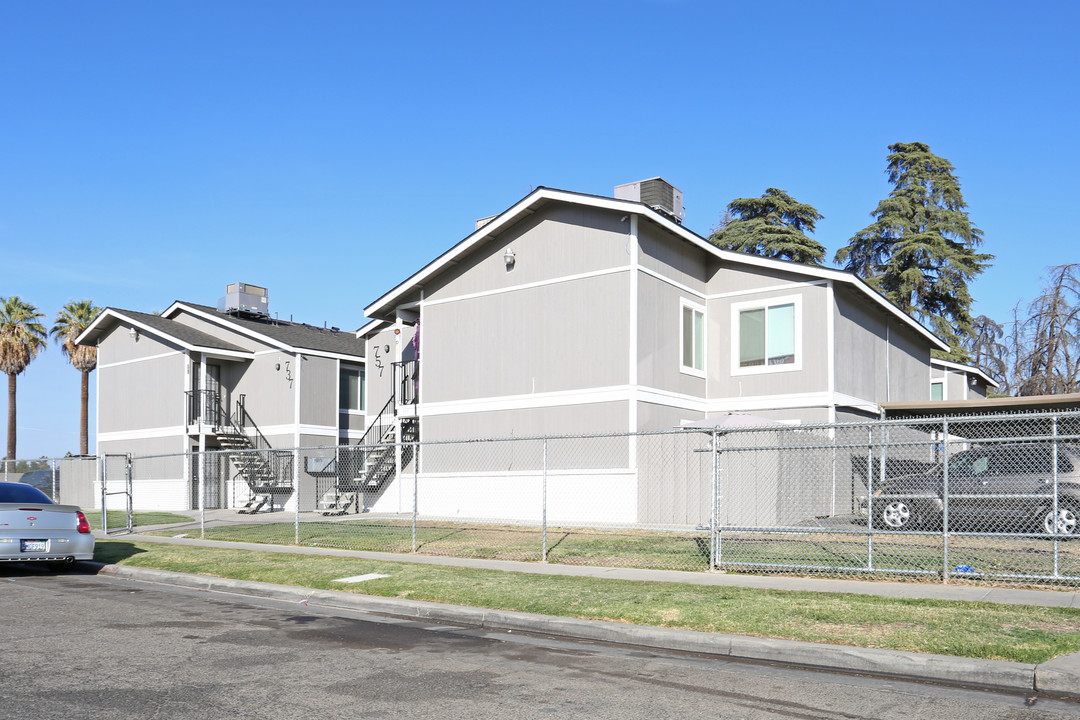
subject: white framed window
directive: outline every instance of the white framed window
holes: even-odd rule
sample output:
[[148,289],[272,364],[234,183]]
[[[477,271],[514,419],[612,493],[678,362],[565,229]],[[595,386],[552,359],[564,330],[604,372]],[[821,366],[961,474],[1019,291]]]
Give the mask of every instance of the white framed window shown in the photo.
[[802,370],[802,347],[801,296],[786,296],[757,301],[740,302],[732,304],[732,347],[731,370],[734,375],[780,372]]
[[363,368],[341,366],[339,374],[339,407],[341,412],[364,412],[364,386],[365,378]]
[[682,372],[705,378],[706,359],[705,322],[705,308],[683,299],[680,303],[680,367]]
[[931,390],[931,395],[930,397],[931,401],[940,401],[945,400],[945,385],[944,380],[932,380],[930,388]]

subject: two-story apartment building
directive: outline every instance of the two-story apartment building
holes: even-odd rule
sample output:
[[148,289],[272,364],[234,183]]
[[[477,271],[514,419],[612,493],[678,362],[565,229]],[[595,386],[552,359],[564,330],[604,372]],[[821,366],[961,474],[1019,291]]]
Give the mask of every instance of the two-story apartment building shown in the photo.
[[[503,213],[487,220],[476,231],[369,305],[368,355],[376,348],[409,350],[416,326],[421,329],[418,415],[423,439],[661,429],[713,414],[740,411],[789,422],[829,422],[878,416],[881,402],[931,399],[931,352],[948,346],[853,275],[838,270],[723,251],[684,227],[671,212],[632,199],[599,197],[540,187]],[[372,384],[372,406],[386,401]]]
[[[179,300],[159,315],[108,307],[78,340],[98,345],[97,392],[97,454],[130,453],[146,459],[139,475],[159,478],[155,483],[141,483],[139,507],[245,507],[251,511],[299,501],[310,508],[315,502],[314,477],[293,456],[291,448],[357,443],[366,428],[364,408],[365,345],[352,333],[271,318],[265,288],[238,283],[229,286],[217,308]],[[188,453],[218,450],[193,461]]]
[[[539,460],[500,462],[462,445],[435,450],[440,441],[661,431],[737,412],[788,424],[830,423],[878,417],[882,404],[985,395],[991,379],[965,366],[930,359],[945,344],[851,273],[721,250],[681,224],[681,192],[659,178],[618,187],[613,198],[539,187],[504,212],[477,222],[474,231],[364,308],[370,322],[354,333],[278,321],[267,314],[263,289],[234,285],[218,308],[177,301],[160,316],[109,308],[79,340],[98,343],[98,453],[127,452],[145,456],[206,450],[181,468],[159,471],[170,508],[186,497],[190,507],[296,507],[333,513],[367,509],[405,513],[417,496],[406,484],[422,483],[425,514],[498,518],[530,518]],[[619,499],[606,509],[612,522],[696,523],[701,516],[703,487],[670,492],[699,499],[660,511],[645,498],[666,494],[668,459],[626,436],[551,456],[553,506],[570,519],[589,491]],[[298,457],[278,449],[336,445],[354,448]],[[237,452],[257,447],[271,467],[246,467]],[[465,482],[471,487],[469,507],[461,503]],[[423,441],[418,463],[411,441]]]
[[[407,379],[369,384],[369,404],[406,421],[422,441],[654,431],[737,411],[784,423],[828,423],[878,417],[883,402],[927,400],[941,369],[931,363],[931,350],[948,350],[944,343],[854,275],[842,271],[721,250],[681,224],[681,192],[659,178],[616,188],[616,197],[593,196],[540,187],[500,214],[477,222],[476,230],[364,308],[372,323],[361,330],[369,360],[377,350],[413,367]],[[629,441],[602,461],[604,473],[624,472],[632,498],[647,461]],[[429,483],[426,497],[444,479],[449,502],[460,463],[430,459],[419,466],[418,479]],[[569,483],[583,489],[596,470],[596,458],[581,458],[579,472]],[[632,506],[613,512],[613,519],[641,520]],[[407,402],[386,402],[412,384],[416,389]],[[490,511],[516,518],[512,506]],[[504,482],[500,494],[512,500],[515,494]],[[969,375],[985,388],[985,376]]]

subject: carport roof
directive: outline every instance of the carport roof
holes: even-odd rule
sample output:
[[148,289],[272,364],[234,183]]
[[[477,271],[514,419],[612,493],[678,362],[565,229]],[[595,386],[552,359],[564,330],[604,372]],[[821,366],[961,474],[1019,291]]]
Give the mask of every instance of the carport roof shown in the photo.
[[970,415],[1037,413],[1072,410],[1080,410],[1080,393],[1067,394],[1013,397],[989,398],[960,401],[939,401],[884,403],[880,404],[886,419],[897,419],[923,417]]

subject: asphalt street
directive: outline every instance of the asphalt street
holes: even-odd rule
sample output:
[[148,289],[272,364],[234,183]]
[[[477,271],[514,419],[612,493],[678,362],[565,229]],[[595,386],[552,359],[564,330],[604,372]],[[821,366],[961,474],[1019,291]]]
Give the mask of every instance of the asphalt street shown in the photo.
[[980,690],[822,672],[695,655],[414,620],[81,573],[50,575],[35,568],[0,567],[0,718],[24,720],[63,718],[506,718],[899,718],[1080,718],[1080,704],[1021,693]]

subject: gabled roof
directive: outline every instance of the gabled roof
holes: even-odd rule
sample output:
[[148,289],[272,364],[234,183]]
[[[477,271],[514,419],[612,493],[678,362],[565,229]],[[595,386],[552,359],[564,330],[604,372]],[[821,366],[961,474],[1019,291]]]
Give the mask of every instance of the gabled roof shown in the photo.
[[455,264],[472,250],[536,211],[540,206],[554,202],[571,204],[626,213],[635,213],[661,227],[677,237],[714,256],[726,264],[750,266],[797,274],[847,285],[883,310],[907,325],[937,349],[948,351],[948,345],[853,274],[841,270],[813,266],[791,261],[764,258],[734,251],[721,250],[706,239],[640,202],[539,187],[479,228],[365,308],[365,315],[374,319],[391,320],[395,309],[407,294],[419,288],[446,268]]
[[358,338],[365,339],[376,333],[378,331],[391,324],[389,321],[383,320],[369,320],[354,331],[354,335]]
[[333,331],[304,324],[282,321],[241,318],[219,312],[212,307],[178,301],[173,303],[161,316],[107,307],[77,340],[78,344],[92,344],[116,323],[122,321],[142,329],[167,337],[186,349],[247,357],[253,356],[253,352],[173,319],[180,313],[185,311],[239,333],[277,347],[288,352],[302,351],[354,358],[364,358],[365,343],[352,332]]
[[76,340],[77,344],[93,344],[112,327],[119,323],[125,323],[135,328],[169,339],[187,350],[229,355],[239,357],[253,357],[252,352],[204,332],[162,316],[108,307],[106,307],[95,320]]
[[962,372],[982,378],[988,387],[998,388],[999,384],[977,367],[936,358],[931,358],[931,365],[934,365]]
[[260,339],[287,351],[312,351],[364,358],[365,344],[351,332],[322,328],[305,324],[266,318],[247,318],[220,312],[214,307],[180,301],[176,301],[162,315],[166,317],[174,317],[181,312],[186,311],[210,321],[230,327],[236,331],[254,338]]

